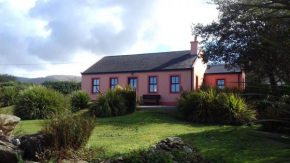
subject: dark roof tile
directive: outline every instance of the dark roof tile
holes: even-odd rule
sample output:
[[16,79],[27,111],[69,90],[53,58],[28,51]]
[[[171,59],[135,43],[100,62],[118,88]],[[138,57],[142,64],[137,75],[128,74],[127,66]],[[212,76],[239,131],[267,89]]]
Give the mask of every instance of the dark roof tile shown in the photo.
[[133,72],[159,71],[163,71],[183,69],[190,69],[192,66],[197,55],[190,55],[190,51],[176,51],[168,52],[154,53],[142,54],[128,55],[108,56],[103,58],[86,70],[81,74],[88,74],[109,73]]
[[241,71],[241,69],[240,68],[236,68],[232,70],[228,70],[223,66],[225,65],[208,65],[208,67],[206,71],[205,70],[205,74],[216,74],[231,73],[240,73]]

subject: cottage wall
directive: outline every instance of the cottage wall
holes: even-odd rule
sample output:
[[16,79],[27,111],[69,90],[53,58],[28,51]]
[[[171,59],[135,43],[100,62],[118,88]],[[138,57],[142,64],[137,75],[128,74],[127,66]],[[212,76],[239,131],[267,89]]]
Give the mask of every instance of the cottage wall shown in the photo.
[[204,77],[204,84],[208,85],[217,86],[216,80],[217,81],[219,79],[224,79],[225,81],[225,86],[228,87],[232,87],[243,88],[242,86],[242,82],[244,78],[244,73],[236,73],[234,74],[205,74]]
[[[175,75],[179,75],[180,79],[180,89],[187,90],[191,90],[191,70],[187,70],[185,71],[177,71],[155,72],[151,72],[133,73],[129,73],[107,74],[99,74],[91,75],[83,74],[82,77],[82,90],[87,91],[90,96],[91,100],[96,100],[99,93],[92,93],[92,80],[95,78],[99,78],[100,82],[100,91],[102,92],[106,92],[110,87],[110,78],[118,78],[118,85],[123,86],[127,86],[128,84],[128,78],[131,77],[137,77],[138,82],[137,87],[137,91],[140,97],[141,96],[145,94],[157,94],[161,95],[160,104],[163,105],[173,105],[176,103],[176,99],[180,96],[180,93],[171,93],[170,90],[170,76]],[[157,93],[149,93],[149,77],[152,76],[157,76]]]

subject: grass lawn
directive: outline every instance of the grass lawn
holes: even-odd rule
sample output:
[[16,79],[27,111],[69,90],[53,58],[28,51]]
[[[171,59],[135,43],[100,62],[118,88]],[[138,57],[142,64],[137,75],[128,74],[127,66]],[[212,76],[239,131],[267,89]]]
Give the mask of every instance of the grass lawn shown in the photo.
[[10,107],[6,107],[0,108],[0,114],[4,114],[13,115],[13,111],[15,106],[8,106]]
[[[160,111],[138,111],[129,115],[119,117],[107,118],[100,118],[96,119],[96,126],[89,142],[88,145],[92,147],[104,147],[106,151],[106,156],[117,156],[135,150],[145,149],[155,144],[162,139],[171,136],[179,136],[193,147],[199,151],[202,157],[212,160],[215,162],[241,162],[246,163],[269,162],[281,162],[286,159],[290,160],[290,145],[261,137],[256,137],[248,135],[248,131],[255,130],[257,126],[253,127],[243,126],[244,127],[230,126],[214,126],[193,124],[177,120],[171,116],[172,112]],[[41,120],[28,120],[26,121],[21,121],[15,132],[34,133],[41,129]]]

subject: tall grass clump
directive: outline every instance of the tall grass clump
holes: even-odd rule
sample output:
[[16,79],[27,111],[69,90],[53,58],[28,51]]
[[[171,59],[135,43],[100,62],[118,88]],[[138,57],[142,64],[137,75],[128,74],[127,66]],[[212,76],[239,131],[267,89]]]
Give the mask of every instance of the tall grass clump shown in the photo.
[[136,93],[132,88],[128,87],[123,88],[119,86],[117,86],[117,88],[113,90],[108,90],[108,91],[104,93],[99,95],[97,100],[91,105],[90,109],[89,109],[91,114],[97,117],[102,117],[119,116],[134,112],[136,107],[137,100],[136,99]]
[[4,107],[14,105],[15,103],[16,98],[19,92],[19,91],[16,86],[5,86],[7,87],[0,88],[0,107]]
[[83,91],[80,90],[72,92],[71,97],[70,99],[71,103],[72,112],[76,112],[80,110],[88,108],[88,105],[90,101],[90,97],[89,97],[88,93],[87,93]]
[[137,98],[137,95],[135,90],[131,87],[130,86],[122,87],[118,85],[116,87],[116,91],[121,95],[123,99],[128,113],[130,113],[135,112],[136,106],[140,101],[141,100]]
[[220,105],[220,113],[221,113],[220,117],[224,124],[235,124],[239,125],[255,120],[255,116],[256,114],[254,110],[248,109],[248,107],[244,99],[239,96],[239,95],[231,93],[221,93],[216,97],[218,102]]
[[92,134],[95,124],[94,123],[94,119],[92,118],[87,117],[85,118],[81,116],[75,116],[71,115],[69,116],[57,116],[46,121],[43,125],[41,132],[47,145],[51,148],[56,150],[67,149],[72,149],[77,150],[85,146],[87,143],[89,139]]
[[178,100],[177,104],[178,110],[178,118],[182,119],[196,123],[222,124],[227,124],[236,125],[240,124],[254,120],[255,116],[255,112],[251,111],[247,106],[244,100],[236,94],[230,93],[225,93],[219,92],[216,88],[212,87],[208,87],[207,89],[203,90],[199,90],[192,92],[191,91],[183,92]]
[[59,116],[51,117],[51,119],[46,121],[43,125],[42,129],[40,132],[43,136],[43,140],[45,143],[45,151],[37,156],[40,162],[47,162],[48,160],[52,162],[61,162],[65,159],[77,159],[81,158],[86,159],[87,155],[91,155],[91,151],[84,148],[92,134],[95,124],[93,118],[79,116],[73,115],[68,116]]
[[108,90],[106,93],[99,95],[98,100],[93,103],[90,108],[90,113],[95,116],[98,117],[103,117],[120,116],[126,114],[126,106],[122,97],[116,90]]
[[65,96],[58,92],[39,85],[37,86],[31,86],[20,92],[16,100],[16,106],[14,110],[14,114],[19,117],[23,119],[41,119],[46,118],[52,114],[56,114],[56,115],[65,113],[68,111],[69,105],[68,101]]

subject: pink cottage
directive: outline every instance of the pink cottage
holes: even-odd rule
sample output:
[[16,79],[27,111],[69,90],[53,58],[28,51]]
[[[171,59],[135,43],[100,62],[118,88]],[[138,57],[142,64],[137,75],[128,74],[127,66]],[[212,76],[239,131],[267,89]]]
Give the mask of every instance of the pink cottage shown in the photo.
[[213,85],[221,88],[228,87],[235,87],[243,89],[245,80],[245,73],[239,69],[240,70],[229,71],[225,69],[223,65],[213,66],[208,67],[202,61],[198,54],[198,41],[196,40],[191,42],[191,50],[154,53],[129,55],[109,56],[103,58],[82,73],[82,90],[88,92],[92,100],[96,100],[100,92],[105,92],[109,89],[114,89],[116,85],[125,86],[130,85],[137,91],[140,96],[147,95],[159,95],[160,99],[160,105],[175,105],[177,98],[179,97],[182,90],[191,90],[193,91],[199,88],[201,84]]

